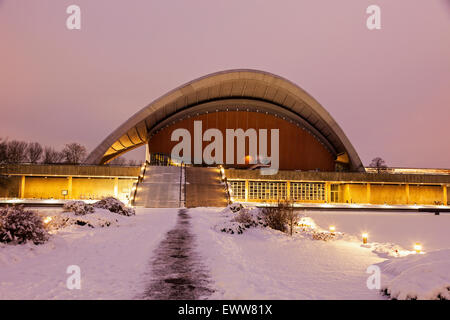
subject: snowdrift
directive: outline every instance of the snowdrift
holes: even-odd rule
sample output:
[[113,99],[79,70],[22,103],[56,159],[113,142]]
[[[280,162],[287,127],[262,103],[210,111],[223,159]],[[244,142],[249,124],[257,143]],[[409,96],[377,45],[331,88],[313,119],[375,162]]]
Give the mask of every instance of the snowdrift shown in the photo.
[[444,249],[422,254],[413,254],[405,257],[388,260],[377,265],[381,268],[382,276],[382,292],[387,295],[392,299],[406,300],[411,299],[429,300],[432,299],[450,299],[450,249]]

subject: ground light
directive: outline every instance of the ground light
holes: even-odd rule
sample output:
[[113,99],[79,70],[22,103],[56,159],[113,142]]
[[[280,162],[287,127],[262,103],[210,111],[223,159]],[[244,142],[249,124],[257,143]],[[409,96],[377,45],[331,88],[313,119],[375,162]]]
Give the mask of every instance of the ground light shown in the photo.
[[330,227],[329,225],[329,230],[331,233],[335,233],[336,229],[337,228],[333,225],[331,225]]
[[50,221],[51,223],[52,217],[49,216],[47,217],[43,220],[44,224],[48,224]]
[[422,245],[419,243],[415,243],[414,245],[414,249],[418,254],[422,252]]
[[368,240],[368,233],[364,232],[366,233],[362,233],[362,240],[364,244],[367,244]]

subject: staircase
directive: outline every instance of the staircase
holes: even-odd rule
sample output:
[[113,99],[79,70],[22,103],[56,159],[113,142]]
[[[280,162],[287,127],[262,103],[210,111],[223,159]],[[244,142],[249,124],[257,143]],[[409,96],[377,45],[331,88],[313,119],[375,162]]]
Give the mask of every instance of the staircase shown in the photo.
[[181,206],[180,201],[180,188],[184,199],[184,181],[180,185],[180,180],[184,180],[182,173],[180,167],[172,166],[147,166],[143,180],[138,185],[134,205],[138,207],[157,208],[177,208]]
[[221,182],[219,169],[215,168],[193,167],[187,167],[185,175],[186,181],[186,207],[190,208],[195,207],[227,207],[227,197],[225,187]]

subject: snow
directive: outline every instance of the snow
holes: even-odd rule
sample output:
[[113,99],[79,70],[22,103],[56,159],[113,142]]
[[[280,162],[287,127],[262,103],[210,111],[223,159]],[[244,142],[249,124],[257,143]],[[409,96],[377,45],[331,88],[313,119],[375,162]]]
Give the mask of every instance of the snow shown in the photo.
[[[450,215],[442,214],[438,216],[424,213],[307,211],[298,230],[313,228],[318,232],[326,232],[331,224],[336,226],[336,235],[331,241],[312,240],[312,232],[299,232],[291,236],[259,225],[246,228],[242,234],[220,232],[223,227],[237,222],[232,220],[237,215],[228,208],[189,208],[191,231],[195,236],[195,249],[208,269],[215,291],[209,299],[389,299],[377,290],[369,290],[366,285],[369,274],[365,272],[370,265],[378,265],[381,271],[381,286],[390,294],[390,298],[403,299],[413,298],[424,299],[449,298],[450,274]],[[66,213],[61,213],[61,209],[39,209],[42,215],[63,215],[88,221],[94,228],[73,225],[57,231],[45,245],[12,245],[0,244],[0,299],[133,299],[141,297],[148,283],[151,263],[156,248],[176,223],[178,209],[148,209],[138,208],[135,216],[127,217],[96,208],[95,213],[82,216]],[[67,275],[66,268],[71,265],[81,266],[82,290],[69,290],[66,286]],[[415,242],[423,244],[424,254],[415,254],[412,250]],[[361,232],[369,232],[369,243],[364,245],[361,240]],[[110,227],[103,227],[106,221],[110,222]]]
[[435,215],[431,213],[405,212],[355,211],[336,212],[318,211],[308,211],[307,214],[319,225],[326,228],[330,225],[335,225],[337,230],[361,239],[361,234],[366,231],[369,235],[369,242],[389,243],[393,243],[409,250],[413,250],[413,246],[417,242],[421,243],[425,251],[450,248],[450,214],[443,213],[440,215]]
[[210,267],[212,277],[215,281],[216,291],[211,298],[216,299],[384,299],[377,291],[367,289],[366,284],[367,277],[366,268],[370,265],[384,261],[358,243],[341,240],[325,242],[321,241],[315,241],[301,237],[290,237],[280,232],[266,228],[252,228],[239,235],[233,235],[217,231],[212,226],[222,223],[224,219],[229,219],[226,214],[215,209],[197,208],[192,211],[194,232],[197,236],[199,253],[204,257],[206,265]]
[[[378,290],[367,289],[366,283],[370,274],[365,272],[370,265],[378,264],[382,269],[382,288],[386,287],[393,291],[392,297],[403,298],[412,294],[425,299],[432,297],[437,291],[442,293],[448,284],[450,257],[448,250],[436,251],[417,255],[411,250],[415,240],[420,240],[429,251],[448,247],[450,243],[450,217],[415,213],[319,212],[305,212],[308,217],[302,221],[320,230],[328,230],[329,225],[333,225],[344,234],[333,241],[315,241],[308,237],[308,233],[296,234],[292,237],[277,231],[264,228],[254,228],[247,230],[242,234],[228,234],[218,231],[217,225],[222,226],[226,224],[232,214],[229,209],[225,210],[199,208],[191,211],[200,254],[205,257],[205,262],[210,268],[217,290],[211,298],[216,299],[385,299]],[[364,230],[370,233],[368,245],[362,245],[361,234]],[[408,255],[403,258],[391,257]]]
[[[175,225],[177,209],[138,209],[136,216],[126,217],[109,212],[103,211],[89,215],[89,219],[104,219],[109,217],[118,218],[118,224],[102,228],[94,228],[74,226],[64,229],[51,237],[50,241],[43,245],[36,246],[29,244],[19,246],[5,245],[0,245],[0,299],[131,299],[143,292],[145,284],[142,280],[142,275],[148,272],[152,252],[170,229]],[[69,290],[66,286],[67,279],[70,275],[65,273],[69,265],[78,265],[81,269],[81,290]],[[44,214],[52,215],[60,213],[61,209],[46,209],[40,211]]]
[[383,282],[383,289],[386,289],[392,298],[399,299],[436,299],[440,297],[450,300],[450,249],[444,250],[439,250],[425,254],[417,254],[393,260],[388,260],[379,264],[384,277]]

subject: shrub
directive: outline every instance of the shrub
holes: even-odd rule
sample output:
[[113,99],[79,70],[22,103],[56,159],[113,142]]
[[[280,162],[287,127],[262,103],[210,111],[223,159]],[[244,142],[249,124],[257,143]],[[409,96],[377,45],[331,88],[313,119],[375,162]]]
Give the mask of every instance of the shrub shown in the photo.
[[244,209],[245,210],[240,210],[239,212],[233,220],[233,221],[244,224],[249,224],[253,222],[253,217],[252,215],[248,210]]
[[95,210],[93,206],[85,203],[84,201],[69,201],[64,204],[63,209],[64,212],[72,212],[76,215],[85,215],[89,213],[93,213]]
[[112,197],[108,197],[95,203],[94,206],[96,208],[106,209],[112,212],[120,214],[120,215],[129,216],[135,215],[135,210],[132,208],[126,207],[124,203],[117,199]]
[[244,208],[242,204],[240,203],[233,203],[228,206],[230,210],[234,213],[236,213],[240,211],[240,210]]
[[262,215],[265,221],[270,228],[284,232],[289,232],[292,236],[293,230],[299,219],[299,215],[298,212],[294,210],[293,202],[288,200],[282,200],[278,202],[277,206],[264,208],[262,211]]
[[0,242],[9,243],[11,242],[21,244],[31,241],[36,245],[41,244],[48,240],[49,235],[44,226],[42,219],[36,212],[32,211],[24,210],[23,206],[12,206],[14,207],[0,208]]
[[270,228],[284,232],[286,232],[287,217],[285,211],[278,207],[267,207],[262,209],[261,213],[264,220]]

